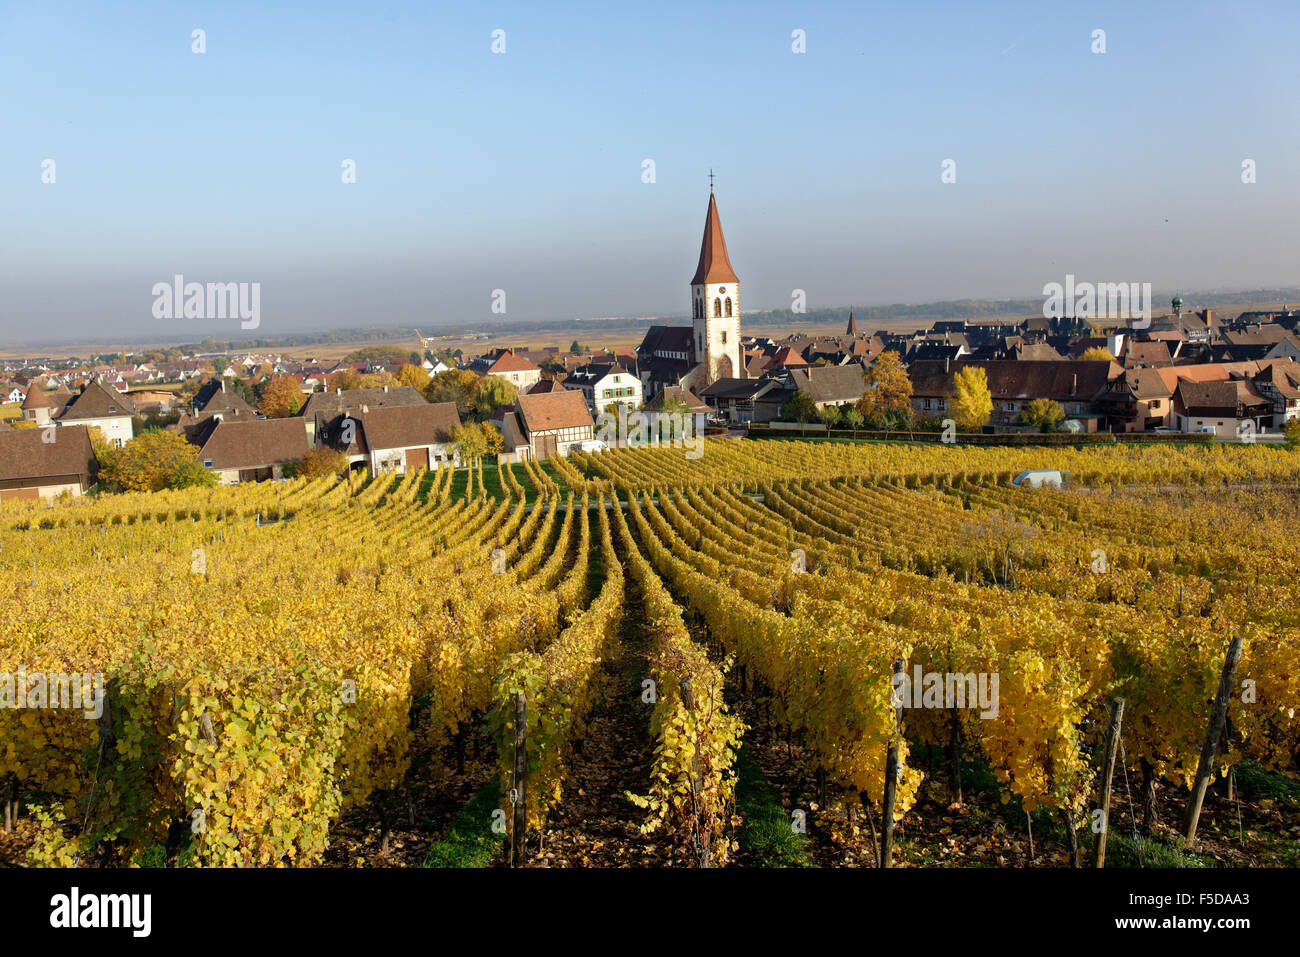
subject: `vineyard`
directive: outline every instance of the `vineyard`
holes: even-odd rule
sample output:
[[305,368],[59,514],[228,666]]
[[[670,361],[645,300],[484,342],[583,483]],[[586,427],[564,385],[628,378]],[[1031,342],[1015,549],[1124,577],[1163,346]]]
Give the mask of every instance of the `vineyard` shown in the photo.
[[[752,865],[768,863],[886,866],[962,863],[1067,866],[1097,857],[1111,833],[1112,860],[1150,866],[1163,854],[1183,863],[1300,864],[1300,539],[1300,454],[1259,446],[1022,449],[710,440],[697,461],[669,448],[626,449],[508,467],[482,461],[468,468],[0,506],[0,796],[5,813],[0,862],[13,866]],[[1068,471],[1067,489],[1014,487],[1011,478],[1027,467]],[[1186,841],[1184,814],[1209,778],[1198,841]],[[69,675],[102,692],[69,702]]]

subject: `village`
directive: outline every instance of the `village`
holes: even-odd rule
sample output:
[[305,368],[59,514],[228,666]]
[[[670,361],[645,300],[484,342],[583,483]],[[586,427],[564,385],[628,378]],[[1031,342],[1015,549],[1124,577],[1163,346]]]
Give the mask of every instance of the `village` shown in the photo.
[[786,431],[854,440],[886,433],[1043,434],[1245,442],[1283,440],[1286,426],[1300,415],[1300,309],[1250,311],[1223,320],[1210,309],[1188,310],[1177,296],[1165,315],[1106,319],[1041,315],[1020,319],[939,321],[910,332],[859,329],[852,313],[841,334],[796,334],[777,339],[741,335],[740,280],[731,265],[715,197],[710,193],[697,269],[691,280],[691,325],[651,325],[636,348],[500,346],[478,355],[442,348],[416,331],[409,343],[363,349],[338,361],[265,352],[206,354],[170,349],[83,359],[36,356],[0,360],[0,396],[8,415],[0,421],[0,500],[82,495],[98,484],[102,465],[145,435],[160,432],[172,438],[151,455],[169,460],[190,456],[201,468],[151,469],[148,481],[126,471],[106,473],[107,487],[154,488],[266,481],[327,470],[369,469],[372,473],[458,467],[487,454],[506,464],[610,447],[608,423],[642,412],[653,434],[658,417],[702,424],[711,435],[737,437]]

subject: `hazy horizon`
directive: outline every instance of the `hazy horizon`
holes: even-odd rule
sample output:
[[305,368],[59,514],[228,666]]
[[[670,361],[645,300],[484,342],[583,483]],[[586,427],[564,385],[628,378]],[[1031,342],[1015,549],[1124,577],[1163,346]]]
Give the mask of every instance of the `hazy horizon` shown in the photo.
[[[1300,10],[1283,3],[1104,5],[1044,10],[1025,2],[986,11],[949,3],[869,12],[837,5],[669,4],[650,10],[575,4],[562,11],[508,3],[470,12],[395,3],[378,10],[287,4],[270,11],[247,3],[177,9],[151,1],[109,11],[88,2],[0,11],[0,80],[31,94],[5,102],[0,201],[0,340],[267,338],[349,327],[635,316],[685,317],[713,168],[719,209],[745,313],[790,308],[792,289],[805,289],[809,309],[977,299],[1027,299],[1071,272],[1085,281],[1150,281],[1157,290],[1274,288],[1296,285],[1293,224],[1300,212],[1296,80],[1288,73]],[[193,282],[261,282],[261,325],[245,331],[233,320],[155,320],[151,287],[178,274]],[[340,182],[343,160],[356,160],[356,184]],[[490,311],[494,289],[507,292],[505,316]],[[956,183],[941,183],[943,160],[956,160]],[[1106,53],[1091,53],[1093,30],[1105,29]],[[792,30],[806,31],[806,53],[792,53]],[[192,53],[193,29],[205,29],[206,53]],[[1241,182],[1243,160],[1257,163],[1257,182]],[[506,53],[491,52],[495,29],[505,30]],[[56,182],[42,183],[44,160],[56,161]],[[655,183],[642,182],[643,160],[655,161]]]

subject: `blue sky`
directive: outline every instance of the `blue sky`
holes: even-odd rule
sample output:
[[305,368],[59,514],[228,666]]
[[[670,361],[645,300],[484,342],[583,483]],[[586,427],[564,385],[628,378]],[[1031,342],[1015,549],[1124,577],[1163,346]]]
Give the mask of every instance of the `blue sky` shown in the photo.
[[[151,286],[181,272],[188,280],[262,282],[262,335],[342,325],[492,321],[491,290],[506,289],[508,319],[687,314],[687,286],[698,250],[711,168],[745,310],[788,307],[795,287],[815,306],[1034,295],[1067,272],[1095,281],[1151,281],[1158,290],[1297,284],[1295,229],[1300,211],[1300,103],[1294,51],[1300,15],[1297,3],[734,4],[102,3],[6,3],[0,20],[0,339],[49,334],[237,334],[230,321],[153,320]],[[942,160],[956,160],[957,183],[940,183]],[[340,182],[342,160],[356,160],[357,183]],[[206,54],[191,53],[192,29],[206,30]],[[1090,52],[1092,30],[1105,29],[1107,53]],[[1241,162],[1256,160],[1257,183],[1241,183]],[[492,54],[492,30],[506,30],[506,54]],[[41,183],[42,160],[56,160],[56,183]],[[792,30],[805,30],[807,53],[792,53]],[[656,183],[640,181],[645,158],[656,162]]]

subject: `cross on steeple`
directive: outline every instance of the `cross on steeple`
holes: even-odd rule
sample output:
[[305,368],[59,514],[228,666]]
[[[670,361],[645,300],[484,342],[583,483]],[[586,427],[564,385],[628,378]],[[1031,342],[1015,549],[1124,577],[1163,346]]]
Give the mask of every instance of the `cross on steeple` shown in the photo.
[[714,174],[712,169],[710,168],[709,174],[710,184],[710,189],[711,195],[713,192],[713,186]]

